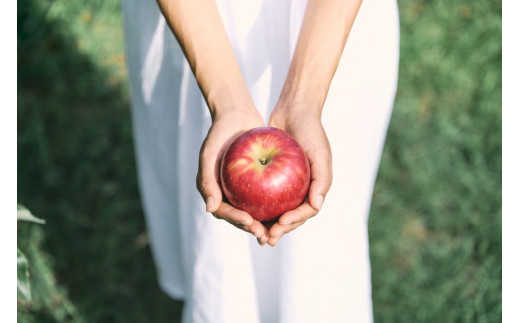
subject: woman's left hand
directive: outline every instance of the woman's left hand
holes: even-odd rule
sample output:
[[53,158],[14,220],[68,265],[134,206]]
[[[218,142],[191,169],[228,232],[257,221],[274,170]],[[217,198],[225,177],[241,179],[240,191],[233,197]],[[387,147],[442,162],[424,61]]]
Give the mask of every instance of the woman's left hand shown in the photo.
[[283,130],[293,136],[300,145],[306,154],[309,160],[311,172],[311,181],[308,195],[303,204],[296,208],[281,215],[277,222],[273,224],[269,230],[269,237],[268,244],[274,247],[283,235],[297,228],[310,218],[316,215],[322,207],[325,197],[332,183],[332,161],[331,150],[329,142],[321,122],[319,115],[307,113],[308,109],[301,107],[292,106],[290,107],[276,107],[270,118],[269,125]]

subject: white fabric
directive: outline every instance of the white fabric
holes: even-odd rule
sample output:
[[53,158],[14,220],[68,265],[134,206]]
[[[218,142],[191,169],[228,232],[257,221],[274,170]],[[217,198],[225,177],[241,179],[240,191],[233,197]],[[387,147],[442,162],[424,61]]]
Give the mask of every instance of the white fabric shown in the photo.
[[[130,83],[139,180],[144,208],[160,285],[171,297],[184,299],[183,322],[264,322],[298,323],[313,322],[372,322],[372,310],[367,221],[373,187],[393,103],[397,82],[399,35],[397,6],[395,0],[364,0],[357,17],[329,92],[322,119],[332,147],[334,180],[321,212],[298,229],[283,237],[275,248],[258,246],[255,238],[208,214],[195,185],[199,148],[212,121],[199,89],[179,46],[160,13],[154,0],[124,0],[123,6],[127,61]],[[218,6],[249,89],[257,107],[266,121],[279,95],[296,41],[305,7],[305,1],[255,0],[220,0]]]

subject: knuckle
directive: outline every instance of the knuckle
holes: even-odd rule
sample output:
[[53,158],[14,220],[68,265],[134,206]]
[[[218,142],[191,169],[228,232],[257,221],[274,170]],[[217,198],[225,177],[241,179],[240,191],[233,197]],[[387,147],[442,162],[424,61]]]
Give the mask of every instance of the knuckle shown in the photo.
[[212,181],[208,179],[201,176],[199,180],[199,178],[197,178],[197,188],[202,195],[206,195],[210,190],[212,185]]
[[330,189],[332,185],[332,177],[327,183],[325,187],[325,194],[328,193],[328,192]]

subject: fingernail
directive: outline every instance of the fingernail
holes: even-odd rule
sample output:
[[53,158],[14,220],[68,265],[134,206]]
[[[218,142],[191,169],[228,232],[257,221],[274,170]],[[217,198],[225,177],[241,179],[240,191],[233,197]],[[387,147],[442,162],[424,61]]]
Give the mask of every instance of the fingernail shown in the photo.
[[211,196],[207,198],[206,203],[206,211],[209,212],[213,211],[214,209],[214,201],[213,196],[212,198]]
[[267,235],[266,237],[265,235],[260,238],[262,244],[265,244],[268,240]]
[[271,237],[274,238],[269,241],[270,243],[268,244],[272,247],[274,247],[276,245],[280,238],[275,237]]
[[319,195],[316,202],[316,206],[318,210],[321,210],[324,199],[322,195]]

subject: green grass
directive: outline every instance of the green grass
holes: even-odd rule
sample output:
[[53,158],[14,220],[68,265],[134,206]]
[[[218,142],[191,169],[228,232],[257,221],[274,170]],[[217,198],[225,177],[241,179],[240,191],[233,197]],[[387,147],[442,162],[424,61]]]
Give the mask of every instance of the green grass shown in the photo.
[[[119,0],[68,1],[62,0],[46,1],[18,0],[18,199],[37,216],[48,221],[44,226],[20,222],[18,230],[18,244],[29,260],[34,298],[30,303],[18,303],[19,322],[171,322],[179,319],[182,303],[171,300],[158,289],[137,188]],[[399,1],[401,24],[401,54],[399,88],[376,186],[369,224],[371,247],[374,311],[376,322],[500,322],[501,315],[501,2],[496,0],[452,1]]]
[[[36,215],[48,221],[43,227],[19,223],[18,242],[21,250],[26,251],[31,271],[51,272],[78,312],[68,319],[92,322],[153,322],[170,321],[180,315],[181,304],[171,300],[157,288],[154,266],[147,241],[137,185],[126,77],[124,63],[121,21],[118,1],[18,1],[18,198]],[[37,297],[33,306],[23,306],[21,316],[28,321],[39,321],[39,314],[61,322],[63,317],[56,314],[62,307],[60,303],[44,304]],[[34,277],[35,294],[41,293],[47,298],[52,296],[44,281]],[[38,262],[29,246],[35,246],[44,252],[48,261]],[[44,231],[41,243],[33,239],[38,231]],[[35,267],[38,263],[44,263],[48,268]]]
[[456,4],[449,1],[400,1],[401,23],[401,52],[399,90],[376,185],[369,224],[373,278],[373,296],[376,322],[497,322],[501,320],[501,34],[501,1],[468,1]]

